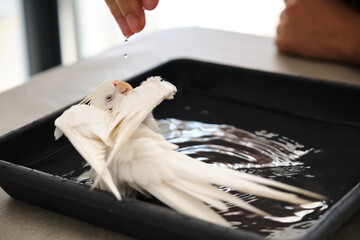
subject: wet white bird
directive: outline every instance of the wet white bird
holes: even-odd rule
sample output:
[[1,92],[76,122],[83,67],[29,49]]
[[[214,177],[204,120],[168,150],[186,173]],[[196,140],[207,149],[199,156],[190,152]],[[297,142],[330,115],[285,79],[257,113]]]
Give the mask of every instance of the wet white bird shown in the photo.
[[176,87],[158,77],[151,77],[134,89],[127,83],[112,79],[108,79],[101,84],[79,104],[72,107],[64,112],[55,122],[55,136],[56,140],[64,133],[76,149],[90,165],[92,169],[94,182],[93,187],[97,186],[102,189],[109,190],[120,200],[122,195],[129,195],[133,189],[145,194],[150,194],[174,209],[184,214],[224,226],[231,226],[226,220],[208,206],[221,210],[227,210],[226,202],[247,210],[264,216],[269,214],[234,196],[221,190],[216,186],[225,186],[238,191],[264,197],[296,204],[302,204],[310,201],[299,197],[295,193],[304,195],[316,199],[325,199],[322,195],[272,180],[234,170],[221,168],[201,162],[176,151],[177,145],[170,143],[160,134],[156,132],[156,123],[151,113],[153,109],[165,99],[172,99],[176,91]]

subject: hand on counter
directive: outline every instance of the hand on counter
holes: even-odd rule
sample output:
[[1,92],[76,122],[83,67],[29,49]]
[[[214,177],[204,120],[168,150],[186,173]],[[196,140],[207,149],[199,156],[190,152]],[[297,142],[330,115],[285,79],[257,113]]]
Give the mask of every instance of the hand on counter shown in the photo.
[[360,13],[339,0],[285,0],[286,7],[282,12],[277,30],[276,44],[280,51],[294,54],[302,56],[330,60],[336,60],[350,62],[360,64]]
[[145,10],[151,10],[155,9],[158,4],[159,0],[105,0],[112,14],[119,26],[124,36],[129,37],[136,33],[141,31],[145,26]]

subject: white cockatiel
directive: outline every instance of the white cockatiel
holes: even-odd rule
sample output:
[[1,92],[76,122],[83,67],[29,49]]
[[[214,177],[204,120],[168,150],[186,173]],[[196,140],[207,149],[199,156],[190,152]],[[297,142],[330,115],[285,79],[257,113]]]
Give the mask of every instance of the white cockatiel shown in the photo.
[[[108,79],[101,84],[87,97],[80,104],[73,106],[62,114],[55,122],[56,127],[55,134],[56,140],[64,133],[76,149],[90,165],[94,173],[93,177],[95,181],[93,185],[110,191],[120,200],[122,195],[128,195],[134,189],[145,194],[151,194],[172,208],[184,214],[224,226],[231,226],[228,222],[208,206],[221,210],[228,210],[225,201],[247,210],[262,215],[269,215],[264,211],[257,208],[232,195],[221,190],[217,186],[226,186],[238,191],[264,197],[296,204],[302,204],[310,201],[298,197],[295,193],[301,194],[316,199],[325,199],[321,195],[305,190],[268,179],[234,170],[221,168],[201,162],[176,151],[177,146],[165,140],[163,136],[156,132],[156,123],[151,114],[152,110],[165,99],[172,99],[177,87],[159,77],[150,77],[138,87],[134,89],[127,83],[112,79]],[[276,190],[271,187],[288,191]]]

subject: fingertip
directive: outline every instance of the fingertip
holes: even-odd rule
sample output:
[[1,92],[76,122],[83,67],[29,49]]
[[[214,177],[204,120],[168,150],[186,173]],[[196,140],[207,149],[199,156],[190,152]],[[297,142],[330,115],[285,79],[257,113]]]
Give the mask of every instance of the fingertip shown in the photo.
[[274,41],[276,46],[279,51],[281,47],[280,39],[279,41],[279,36],[276,36]]
[[291,48],[290,47],[288,43],[284,40],[283,36],[279,35],[277,35],[275,39],[275,44],[278,50],[278,51],[283,52],[289,52]]
[[139,18],[139,31],[142,31],[144,29],[146,22],[145,18],[145,14],[142,14]]
[[121,18],[117,19],[118,26],[119,26],[124,36],[128,38],[129,37],[133,35],[134,33],[130,28],[128,25],[127,20],[126,22],[124,18]]
[[138,18],[131,14],[130,14],[126,16],[126,21],[131,31],[135,33],[138,32],[139,26],[138,28],[139,22]]
[[156,8],[159,2],[159,0],[142,0],[142,4],[144,8],[144,9],[148,10],[152,10]]
[[145,24],[145,18],[144,14],[140,15],[141,16],[137,16],[130,14],[126,16],[126,20],[127,24],[128,25],[130,30],[134,33],[140,32],[144,28]]

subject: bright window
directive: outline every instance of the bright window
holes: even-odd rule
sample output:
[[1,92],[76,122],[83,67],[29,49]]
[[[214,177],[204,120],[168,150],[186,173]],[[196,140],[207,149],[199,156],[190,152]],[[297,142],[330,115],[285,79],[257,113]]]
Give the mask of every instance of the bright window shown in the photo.
[[0,92],[20,84],[24,82],[28,76],[27,56],[24,38],[24,32],[22,18],[22,6],[20,0],[0,0],[0,71]]

